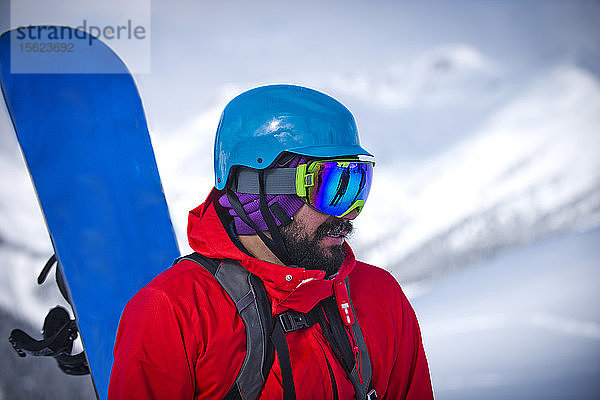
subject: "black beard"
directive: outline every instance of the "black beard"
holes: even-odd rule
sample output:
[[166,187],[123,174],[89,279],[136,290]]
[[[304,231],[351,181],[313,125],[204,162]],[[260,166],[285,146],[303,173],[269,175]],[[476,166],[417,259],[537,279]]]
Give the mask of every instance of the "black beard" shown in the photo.
[[318,227],[313,237],[309,237],[295,220],[288,225],[280,228],[281,235],[289,256],[289,261],[292,265],[296,265],[311,270],[321,270],[326,272],[326,279],[338,272],[345,258],[344,244],[329,246],[326,249],[320,246],[319,241],[330,233],[337,234],[345,233],[347,237],[353,230],[352,223],[346,219],[333,219],[325,222]]

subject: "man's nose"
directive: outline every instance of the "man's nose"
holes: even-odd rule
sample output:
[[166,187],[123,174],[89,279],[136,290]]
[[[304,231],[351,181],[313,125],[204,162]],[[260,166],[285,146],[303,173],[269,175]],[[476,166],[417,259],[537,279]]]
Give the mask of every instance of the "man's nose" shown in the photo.
[[340,218],[343,219],[352,220],[356,218],[358,214],[358,210],[356,208],[349,213],[345,215],[342,217]]

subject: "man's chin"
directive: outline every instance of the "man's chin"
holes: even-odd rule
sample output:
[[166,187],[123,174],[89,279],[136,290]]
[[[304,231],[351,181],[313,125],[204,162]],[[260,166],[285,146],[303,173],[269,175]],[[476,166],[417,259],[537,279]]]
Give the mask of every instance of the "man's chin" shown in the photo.
[[294,227],[293,223],[281,231],[291,259],[291,264],[296,265],[313,270],[321,270],[326,272],[326,277],[329,277],[337,273],[345,258],[344,236],[317,235],[312,240],[300,234],[297,229],[290,229]]
[[331,245],[327,246],[319,246],[319,251],[322,259],[326,261],[326,271],[328,275],[332,275],[338,271],[342,264],[345,258],[345,251],[344,246],[342,241],[342,244]]

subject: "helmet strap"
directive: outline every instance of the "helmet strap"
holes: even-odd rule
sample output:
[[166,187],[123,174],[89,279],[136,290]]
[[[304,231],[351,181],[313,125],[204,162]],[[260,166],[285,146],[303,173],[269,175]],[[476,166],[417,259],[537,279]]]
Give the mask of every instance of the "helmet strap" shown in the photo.
[[259,170],[259,209],[261,214],[267,225],[270,234],[273,239],[274,249],[269,248],[277,257],[281,261],[286,265],[290,265],[290,258],[286,247],[280,232],[279,228],[275,222],[273,216],[268,207],[265,192],[265,170]]
[[[283,244],[283,240],[278,244],[262,232],[248,216],[235,192],[228,187],[226,190],[227,197],[233,209],[243,222],[245,223],[254,230],[262,241],[273,254],[282,262],[287,265],[288,260],[287,251]],[[280,233],[271,216],[271,220],[275,226],[277,232],[274,236],[281,238]],[[271,232],[271,227],[269,226],[269,222],[265,217],[261,207],[261,214],[267,223],[267,226]],[[260,193],[261,201],[264,197],[264,193]],[[283,251],[280,249],[283,245]],[[265,205],[266,203],[266,199],[264,199]],[[269,217],[270,213],[268,213]]]

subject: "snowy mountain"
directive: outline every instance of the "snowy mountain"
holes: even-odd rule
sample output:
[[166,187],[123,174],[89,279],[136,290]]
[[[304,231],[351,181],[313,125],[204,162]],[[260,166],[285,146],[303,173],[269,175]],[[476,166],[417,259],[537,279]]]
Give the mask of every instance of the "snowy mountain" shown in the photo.
[[363,250],[363,256],[377,265],[388,265],[400,278],[411,281],[433,276],[446,269],[456,268],[487,256],[504,247],[535,240],[553,232],[595,226],[600,222],[600,86],[595,76],[575,67],[559,67],[539,77],[484,121],[477,132],[438,155],[411,163],[393,162],[378,169],[369,203],[360,219],[356,242]]

